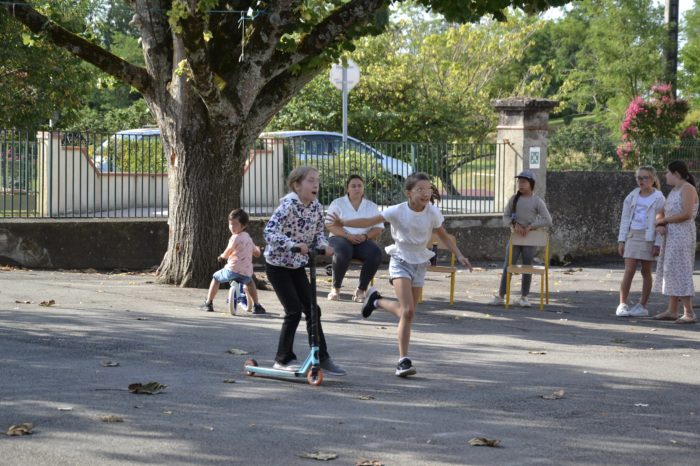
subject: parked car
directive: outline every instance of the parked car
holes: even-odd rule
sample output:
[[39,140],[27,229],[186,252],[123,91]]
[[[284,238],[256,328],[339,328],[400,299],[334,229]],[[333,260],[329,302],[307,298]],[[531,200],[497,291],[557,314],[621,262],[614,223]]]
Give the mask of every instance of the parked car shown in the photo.
[[334,132],[314,131],[279,131],[261,133],[259,140],[280,139],[289,140],[289,147],[292,155],[299,158],[301,162],[325,160],[331,160],[340,154],[350,151],[370,156],[374,158],[382,169],[393,176],[402,180],[414,172],[414,168],[408,163],[382,153],[369,145],[355,138],[348,136],[345,145],[343,141],[342,134]]

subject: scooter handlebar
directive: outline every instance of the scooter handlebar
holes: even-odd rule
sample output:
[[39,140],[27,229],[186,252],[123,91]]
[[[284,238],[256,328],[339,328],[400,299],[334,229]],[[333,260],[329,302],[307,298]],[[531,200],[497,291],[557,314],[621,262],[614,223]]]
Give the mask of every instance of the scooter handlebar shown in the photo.
[[[325,248],[315,248],[309,251],[312,252],[313,252],[318,255],[325,255]],[[296,246],[291,248],[291,251],[296,253],[300,253],[301,252],[301,248]]]

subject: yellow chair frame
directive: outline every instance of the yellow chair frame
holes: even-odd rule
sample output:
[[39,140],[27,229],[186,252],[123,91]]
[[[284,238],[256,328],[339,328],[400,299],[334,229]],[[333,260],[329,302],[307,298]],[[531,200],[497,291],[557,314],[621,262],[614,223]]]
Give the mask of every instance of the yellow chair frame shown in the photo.
[[[540,310],[544,310],[544,300],[549,305],[549,288],[548,283],[549,261],[549,236],[546,230],[531,230],[526,236],[519,235],[512,231],[510,238],[509,245],[506,286],[506,294],[505,307],[508,308],[510,303],[510,295],[511,279],[513,274],[533,274],[541,276],[540,283]],[[529,246],[544,247],[544,266],[532,265],[517,265],[512,263],[513,253],[513,246]]]
[[[433,272],[446,273],[450,273],[450,299],[449,303],[450,305],[454,304],[454,295],[456,272],[455,262],[456,260],[454,253],[451,253],[450,266],[430,265],[427,267],[427,271]],[[430,240],[426,245],[427,249],[432,249],[434,243],[438,244],[438,250],[450,250],[447,244],[445,244],[437,234],[433,234]],[[448,234],[448,237],[455,243],[455,236]],[[418,302],[422,304],[422,288],[421,291]]]

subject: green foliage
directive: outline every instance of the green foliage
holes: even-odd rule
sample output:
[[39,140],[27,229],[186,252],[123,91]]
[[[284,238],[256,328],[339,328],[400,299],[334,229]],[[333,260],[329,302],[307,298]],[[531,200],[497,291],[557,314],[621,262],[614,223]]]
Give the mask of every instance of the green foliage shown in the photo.
[[116,135],[110,137],[102,144],[95,147],[91,146],[88,151],[89,155],[95,162],[98,167],[102,167],[108,171],[115,172],[140,173],[167,173],[167,166],[161,141],[159,136],[153,136],[136,139],[126,136]]
[[682,63],[682,67],[679,78],[679,88],[684,96],[690,100],[694,105],[700,107],[700,1],[695,0],[692,8],[685,13],[685,24],[683,30],[686,41],[680,51],[679,57]]
[[[506,23],[487,20],[475,25],[446,25],[440,20],[427,20],[415,10],[405,9],[400,12],[403,19],[391,25],[388,31],[381,35],[356,41],[356,50],[348,56],[360,65],[362,72],[360,82],[349,95],[349,133],[366,141],[425,141],[484,140],[493,129],[496,117],[490,103],[492,98],[510,95],[517,88],[536,93],[545,70],[535,68],[530,76],[504,89],[496,85],[499,72],[511,63],[521,59],[531,45],[530,37],[543,26],[542,22],[514,16]],[[294,98],[271,122],[269,129],[276,130],[305,129],[338,131],[341,125],[342,113],[340,94],[328,81],[327,73],[322,73]]]
[[620,163],[616,156],[615,147],[611,140],[611,132],[606,126],[592,122],[583,122],[575,121],[570,124],[561,127],[551,134],[548,146],[547,166],[549,170],[557,171],[570,170],[587,170],[616,169],[620,167]]

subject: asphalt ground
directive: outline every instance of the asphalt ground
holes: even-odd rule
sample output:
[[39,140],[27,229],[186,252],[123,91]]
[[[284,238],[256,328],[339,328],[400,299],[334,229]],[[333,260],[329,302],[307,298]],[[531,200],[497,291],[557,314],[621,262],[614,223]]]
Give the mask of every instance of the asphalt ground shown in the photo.
[[[439,465],[465,464],[572,465],[696,465],[700,460],[700,359],[699,326],[614,317],[622,266],[621,261],[550,269],[550,303],[544,310],[485,306],[498,285],[500,264],[479,264],[475,273],[458,272],[455,305],[448,305],[449,281],[445,276],[430,273],[414,325],[410,353],[418,374],[402,380],[393,374],[397,359],[396,322],[389,313],[377,311],[368,320],[360,317],[360,305],[349,300],[359,277],[356,268],[349,273],[341,302],[328,302],[329,277],[319,276],[319,297],[330,354],[349,371],[346,377],[326,377],[319,387],[310,386],[303,380],[277,380],[246,376],[241,370],[246,358],[255,357],[261,365],[272,365],[283,313],[273,291],[260,291],[261,301],[272,315],[262,318],[227,315],[223,289],[216,298],[214,314],[197,310],[207,291],[159,285],[152,274],[135,274],[7,269],[0,270],[0,433],[20,423],[33,423],[32,435],[0,437],[0,465],[229,465],[309,465],[319,462],[302,456],[328,452],[330,464]],[[159,395],[131,394],[128,385],[152,381],[168,386]],[[301,359],[308,354],[304,324],[300,326],[294,348]],[[498,447],[470,446],[469,440],[478,437],[501,440]],[[383,268],[375,283],[385,295],[393,294]],[[653,312],[664,309],[665,298],[653,294],[650,307]],[[533,277],[532,301],[537,301],[539,277]],[[640,276],[633,282],[633,298],[639,296]],[[104,416],[115,416],[123,422],[103,422]]]

